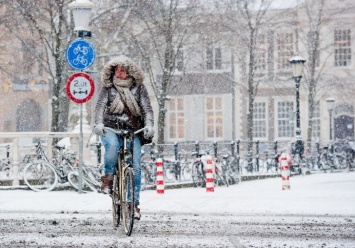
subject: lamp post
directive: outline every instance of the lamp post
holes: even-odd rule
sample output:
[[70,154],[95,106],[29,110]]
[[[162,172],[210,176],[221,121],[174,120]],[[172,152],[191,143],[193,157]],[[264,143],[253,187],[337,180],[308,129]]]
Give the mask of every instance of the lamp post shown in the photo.
[[305,59],[299,56],[296,56],[292,58],[289,61],[291,65],[293,73],[293,79],[295,80],[296,88],[296,130],[295,134],[296,134],[295,150],[295,154],[299,154],[301,158],[303,154],[303,144],[301,135],[300,118],[300,98],[299,94],[300,88],[300,81],[302,77],[302,73],[304,64],[306,61]]
[[332,122],[333,122],[332,113],[334,109],[335,105],[335,101],[333,97],[332,99],[331,97],[326,99],[327,107],[329,114],[329,127],[330,133],[329,131],[330,142],[333,138],[333,134],[332,136],[333,133]]
[[[75,0],[67,5],[71,9],[73,16],[75,26],[74,31],[76,31],[79,38],[86,38],[84,37],[91,38],[91,31],[89,27],[89,23],[91,19],[91,14],[94,4],[88,0]],[[79,134],[80,132],[79,139],[79,193],[82,193],[82,189],[83,167],[83,104],[80,104],[80,117]]]

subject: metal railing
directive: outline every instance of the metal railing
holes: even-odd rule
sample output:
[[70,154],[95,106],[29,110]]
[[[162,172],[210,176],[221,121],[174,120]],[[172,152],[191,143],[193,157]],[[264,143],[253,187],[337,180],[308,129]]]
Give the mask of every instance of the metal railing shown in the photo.
[[[20,144],[20,140],[28,138],[34,140],[36,139],[47,142],[46,154],[50,160],[53,156],[53,140],[59,138],[64,138],[68,137],[71,138],[71,150],[75,151],[79,151],[79,133],[69,132],[0,132],[0,136],[1,142],[0,148],[3,147],[5,151],[6,146],[10,144],[10,157],[12,173],[12,177],[5,180],[12,180],[12,186],[20,186],[19,169],[21,162],[21,157],[23,158],[25,154],[30,152],[35,147],[35,143],[29,147],[30,146]],[[84,149],[83,153],[85,161],[91,161],[90,148]],[[84,134],[84,144],[88,139],[90,134]],[[1,152],[0,156],[4,158],[5,152],[2,152]],[[0,179],[0,181],[5,179]]]

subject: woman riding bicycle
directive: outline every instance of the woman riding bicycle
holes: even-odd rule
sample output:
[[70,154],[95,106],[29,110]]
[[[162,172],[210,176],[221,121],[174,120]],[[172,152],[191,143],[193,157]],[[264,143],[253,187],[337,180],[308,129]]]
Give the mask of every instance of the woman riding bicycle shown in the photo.
[[140,220],[140,210],[139,206],[141,182],[141,146],[152,141],[154,134],[154,116],[147,90],[143,83],[144,79],[143,71],[128,57],[122,55],[111,60],[104,66],[101,77],[102,88],[101,88],[95,110],[95,133],[100,136],[105,149],[104,162],[104,176],[102,176],[102,181],[101,190],[106,193],[111,193],[113,182],[113,175],[115,174],[118,160],[118,152],[122,145],[122,139],[113,132],[109,130],[105,130],[105,126],[118,130],[128,130],[135,131],[144,127],[145,129],[143,135],[134,138],[133,151],[133,164],[135,192],[135,218]]

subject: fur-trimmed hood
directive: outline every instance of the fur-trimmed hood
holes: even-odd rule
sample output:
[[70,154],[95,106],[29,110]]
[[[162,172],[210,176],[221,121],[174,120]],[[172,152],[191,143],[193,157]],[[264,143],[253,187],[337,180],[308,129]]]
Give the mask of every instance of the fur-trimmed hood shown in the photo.
[[107,87],[108,88],[113,86],[112,79],[114,74],[114,70],[117,65],[120,65],[126,67],[128,75],[134,78],[136,83],[139,84],[143,84],[144,78],[144,74],[142,70],[129,58],[127,56],[121,55],[112,59],[104,66],[101,77],[102,85],[103,87]]

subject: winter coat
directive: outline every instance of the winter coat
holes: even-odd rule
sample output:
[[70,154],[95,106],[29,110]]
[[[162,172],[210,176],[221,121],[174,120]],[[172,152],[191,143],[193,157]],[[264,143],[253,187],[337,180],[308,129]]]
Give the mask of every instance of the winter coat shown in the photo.
[[[146,87],[143,83],[144,79],[144,73],[132,60],[125,56],[122,55],[109,61],[104,67],[101,76],[102,87],[100,91],[95,110],[95,124],[102,123],[107,127],[115,129],[126,129],[135,131],[146,126],[150,126],[153,127],[154,123],[154,117],[152,108]],[[110,113],[109,108],[116,97],[119,94],[114,86],[112,81],[114,76],[114,72],[117,65],[123,66],[127,68],[127,75],[132,78],[133,82],[130,88],[130,90],[139,106],[141,111],[141,116],[136,117],[131,114],[127,106],[121,114]],[[142,139],[143,143],[149,142]]]

